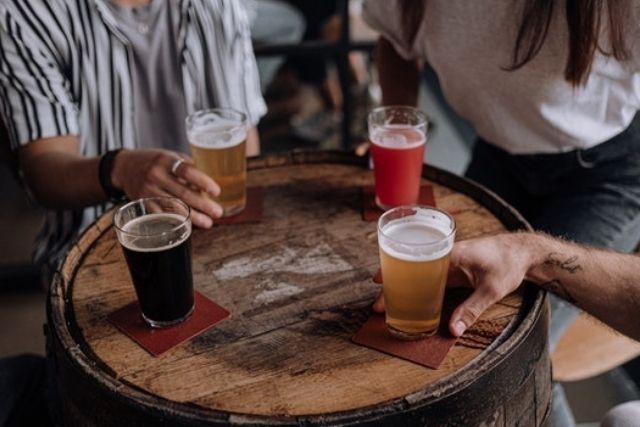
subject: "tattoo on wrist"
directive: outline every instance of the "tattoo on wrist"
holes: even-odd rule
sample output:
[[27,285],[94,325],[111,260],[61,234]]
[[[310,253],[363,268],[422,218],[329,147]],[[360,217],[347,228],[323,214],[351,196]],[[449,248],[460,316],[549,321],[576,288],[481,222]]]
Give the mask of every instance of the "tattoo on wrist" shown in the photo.
[[550,252],[547,256],[544,262],[544,266],[555,267],[560,268],[560,269],[570,273],[570,274],[574,274],[579,271],[583,270],[582,266],[578,262],[578,256],[574,255],[567,258],[564,258],[560,253],[556,252]]
[[[543,264],[548,267],[553,268],[557,268],[570,274],[574,274],[583,270],[583,268],[578,261],[578,256],[574,255],[567,257],[557,252],[550,252],[547,256]],[[558,278],[540,285],[545,289],[557,295],[567,301],[573,304],[577,302],[576,300]]]
[[560,281],[556,280],[552,280],[552,281],[539,285],[543,288],[555,294],[563,299],[568,302],[574,304],[577,302]]

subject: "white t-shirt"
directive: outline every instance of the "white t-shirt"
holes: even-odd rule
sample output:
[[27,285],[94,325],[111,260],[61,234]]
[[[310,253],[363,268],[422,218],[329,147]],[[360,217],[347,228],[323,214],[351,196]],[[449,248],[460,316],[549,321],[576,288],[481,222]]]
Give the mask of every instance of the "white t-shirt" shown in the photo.
[[640,105],[640,42],[636,10],[630,11],[627,42],[632,58],[624,63],[597,52],[586,85],[575,88],[563,78],[568,54],[568,30],[563,2],[557,2],[546,40],[538,55],[523,67],[515,71],[503,70],[512,64],[513,50],[522,14],[523,1],[497,0],[426,0],[423,20],[412,47],[403,42],[400,4],[399,0],[367,0],[363,9],[363,17],[368,24],[387,38],[403,58],[426,60],[436,71],[446,98],[457,112],[472,123],[482,138],[514,154],[555,153],[592,147],[613,137],[628,127]]

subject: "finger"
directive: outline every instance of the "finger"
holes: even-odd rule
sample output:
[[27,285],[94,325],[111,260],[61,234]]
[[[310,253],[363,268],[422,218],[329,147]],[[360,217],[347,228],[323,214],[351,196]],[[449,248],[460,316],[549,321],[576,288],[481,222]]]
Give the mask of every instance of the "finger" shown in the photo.
[[136,200],[142,198],[159,197],[163,197],[170,196],[165,192],[161,188],[154,183],[150,183],[139,188],[137,192],[131,192],[126,195],[131,201]]
[[378,313],[384,313],[385,311],[385,301],[384,296],[382,291],[381,291],[373,305],[373,310]]
[[466,247],[468,246],[466,241],[459,241],[454,243],[453,247],[450,253],[450,265],[454,267],[459,267],[463,262],[463,256],[465,252]]
[[145,208],[147,213],[160,213],[165,212],[160,204],[153,200],[148,200],[145,204]]
[[220,186],[209,176],[203,172],[199,170],[193,165],[186,162],[180,166],[176,172],[176,176],[184,180],[189,184],[197,187],[198,188],[216,198],[221,192]]
[[192,223],[197,227],[205,229],[209,229],[213,226],[213,222],[212,218],[205,214],[199,211],[192,209],[191,213]]
[[454,266],[450,264],[449,270],[447,278],[447,287],[468,287],[471,285],[471,281],[469,275],[464,269]]
[[166,191],[174,196],[179,198],[193,208],[207,215],[212,218],[218,218],[222,216],[223,210],[221,206],[215,202],[199,193],[180,183],[171,174],[167,174],[164,176],[158,177],[159,185]]
[[456,242],[450,254],[449,270],[447,278],[447,287],[455,287],[470,286],[473,281],[472,273],[464,265],[463,255],[465,252],[466,242],[462,241],[460,242]]
[[[207,229],[212,227],[214,221],[209,216],[195,209],[191,208],[190,211],[192,224],[198,227]],[[162,189],[154,186],[149,188],[144,197],[174,197],[173,195]],[[147,202],[146,208],[148,212],[158,213],[163,211],[160,205],[154,202]]]
[[354,150],[356,155],[360,157],[365,156],[368,152],[370,147],[370,143],[368,142],[365,142],[358,144]]
[[475,290],[466,300],[455,309],[451,317],[449,325],[450,332],[457,337],[461,336],[465,330],[475,323],[475,322],[486,309],[500,299],[495,293],[486,290],[490,288],[480,286],[479,289]]

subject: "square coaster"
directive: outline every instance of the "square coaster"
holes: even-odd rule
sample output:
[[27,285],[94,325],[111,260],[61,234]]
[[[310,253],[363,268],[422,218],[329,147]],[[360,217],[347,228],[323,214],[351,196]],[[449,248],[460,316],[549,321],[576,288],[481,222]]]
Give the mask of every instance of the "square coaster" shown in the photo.
[[214,220],[214,225],[227,225],[236,224],[257,223],[261,222],[263,213],[263,202],[264,196],[262,187],[249,187],[247,190],[247,195],[245,208],[242,211],[235,215]]
[[[362,186],[363,202],[362,217],[364,221],[377,221],[380,216],[384,213],[375,203],[375,186]],[[432,186],[427,184],[423,184],[420,189],[418,204],[431,206],[435,206],[435,200]]]
[[230,312],[195,290],[194,298],[195,302],[194,311],[188,319],[177,325],[165,328],[151,328],[142,318],[138,302],[135,301],[109,314],[108,319],[111,323],[152,355],[157,357],[177,346],[209,329],[229,316]]
[[434,369],[438,368],[457,339],[448,332],[448,316],[442,318],[438,332],[434,335],[420,340],[406,341],[395,338],[388,331],[383,314],[373,314],[352,338],[354,343],[424,366]]

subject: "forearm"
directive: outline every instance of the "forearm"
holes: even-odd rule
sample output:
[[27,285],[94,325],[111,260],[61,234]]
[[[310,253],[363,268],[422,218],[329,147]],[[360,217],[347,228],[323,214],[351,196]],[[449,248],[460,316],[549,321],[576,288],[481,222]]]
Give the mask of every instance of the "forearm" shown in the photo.
[[106,197],[99,183],[98,173],[99,157],[87,158],[75,153],[60,151],[44,151],[32,150],[26,153],[21,151],[20,159],[26,181],[31,191],[40,204],[46,207],[57,209],[79,208],[92,205],[106,201]]
[[527,247],[531,252],[531,267],[526,275],[528,279],[588,312],[613,328],[640,341],[640,257],[601,250],[578,245],[539,234],[531,235],[522,233],[521,238],[525,238]]
[[417,102],[419,82],[419,70],[416,61],[408,61],[401,57],[384,37],[380,37],[377,45],[376,54],[376,60],[382,94],[382,101],[383,105],[406,105],[415,106]]

